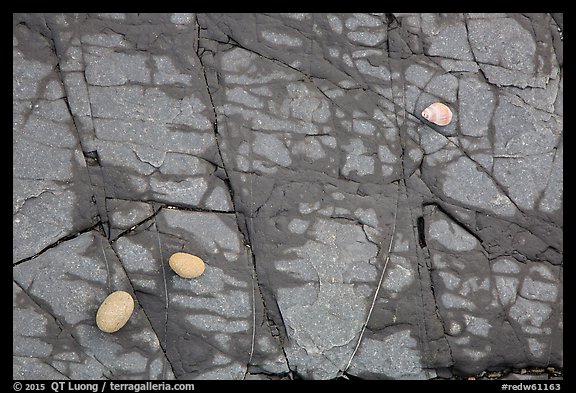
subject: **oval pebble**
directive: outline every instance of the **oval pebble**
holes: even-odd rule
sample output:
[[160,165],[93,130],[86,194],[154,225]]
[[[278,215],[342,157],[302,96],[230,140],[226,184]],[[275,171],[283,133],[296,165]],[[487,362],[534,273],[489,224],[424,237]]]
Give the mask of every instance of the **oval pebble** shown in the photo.
[[181,277],[186,278],[196,278],[203,274],[205,269],[205,265],[204,261],[200,258],[191,254],[181,252],[173,253],[169,260],[169,264],[172,269]]
[[134,309],[134,301],[132,297],[129,293],[122,291],[117,291],[110,294],[102,303],[99,308],[96,315],[96,323],[99,329],[107,333],[114,333],[123,327],[129,321]]

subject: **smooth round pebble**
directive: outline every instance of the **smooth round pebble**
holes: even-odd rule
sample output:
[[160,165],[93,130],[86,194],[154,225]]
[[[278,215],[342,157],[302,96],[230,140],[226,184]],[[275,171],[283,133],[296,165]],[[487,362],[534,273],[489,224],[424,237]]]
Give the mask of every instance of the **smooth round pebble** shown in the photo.
[[129,293],[122,291],[117,291],[112,293],[103,301],[98,310],[96,316],[96,323],[99,329],[107,333],[114,333],[123,327],[129,321],[134,309],[134,301],[132,297]]
[[205,269],[205,264],[202,259],[198,257],[191,254],[181,252],[173,253],[169,260],[169,264],[172,269],[181,277],[186,278],[196,278],[203,274]]

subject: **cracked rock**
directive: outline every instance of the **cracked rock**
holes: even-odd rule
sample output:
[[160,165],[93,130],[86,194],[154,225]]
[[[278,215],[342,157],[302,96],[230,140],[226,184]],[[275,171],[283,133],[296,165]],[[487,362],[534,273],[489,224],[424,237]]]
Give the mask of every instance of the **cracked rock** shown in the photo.
[[[474,377],[488,370],[503,375],[514,369],[563,368],[563,14],[296,13],[292,14],[75,14],[13,14],[13,378],[24,379],[419,379]],[[132,294],[135,311],[124,328],[110,335],[99,330],[94,322],[97,308],[109,293],[120,290]],[[205,263],[204,275],[183,280],[169,268],[168,259],[175,251],[198,255]],[[453,122],[443,127],[424,121],[421,111],[435,101],[451,107]]]

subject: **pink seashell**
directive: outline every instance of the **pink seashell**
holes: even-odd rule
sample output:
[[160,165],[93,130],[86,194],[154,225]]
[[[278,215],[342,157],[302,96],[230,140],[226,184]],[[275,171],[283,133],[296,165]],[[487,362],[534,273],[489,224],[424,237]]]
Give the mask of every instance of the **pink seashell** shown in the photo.
[[452,119],[452,113],[449,107],[441,103],[434,103],[424,109],[421,115],[427,120],[440,126],[444,126],[449,124]]

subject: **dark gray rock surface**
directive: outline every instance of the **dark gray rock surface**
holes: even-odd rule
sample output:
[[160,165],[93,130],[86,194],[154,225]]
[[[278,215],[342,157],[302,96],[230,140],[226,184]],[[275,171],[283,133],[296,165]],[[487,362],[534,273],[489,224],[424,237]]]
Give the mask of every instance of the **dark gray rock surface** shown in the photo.
[[[18,379],[332,379],[345,376],[373,379],[426,379],[477,375],[484,370],[563,367],[563,14],[13,14],[13,378]],[[118,289],[133,295],[136,308],[127,325],[113,335],[99,331],[95,323],[96,310],[107,295]],[[178,277],[167,264],[170,254],[180,251],[196,254],[206,262],[206,273],[193,281]],[[451,106],[454,119],[444,128],[423,120],[421,111],[436,100]]]

